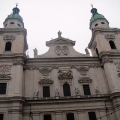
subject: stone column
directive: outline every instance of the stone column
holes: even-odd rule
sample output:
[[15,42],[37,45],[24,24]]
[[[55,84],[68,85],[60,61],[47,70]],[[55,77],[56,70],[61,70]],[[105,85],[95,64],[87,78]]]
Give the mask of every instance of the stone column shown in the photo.
[[38,113],[33,113],[33,120],[40,120],[40,114]]
[[113,61],[109,59],[111,58],[105,57],[107,58],[103,58],[104,68],[108,83],[110,91],[110,93],[119,92],[120,92],[119,90],[120,90],[118,86],[117,74],[115,73],[117,72],[115,66],[112,62]]
[[83,111],[77,111],[78,116],[78,120],[86,120],[85,116],[85,112]]
[[63,115],[62,111],[56,111],[55,114],[55,120],[63,120]]

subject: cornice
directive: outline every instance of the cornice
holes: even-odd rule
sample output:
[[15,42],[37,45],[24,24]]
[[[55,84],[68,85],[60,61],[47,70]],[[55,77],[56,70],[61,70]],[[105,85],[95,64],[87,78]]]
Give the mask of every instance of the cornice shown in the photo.
[[92,36],[90,41],[88,45],[89,50],[90,49],[96,35],[100,33],[101,34],[105,32],[112,32],[113,34],[113,32],[117,33],[115,34],[120,33],[120,29],[116,28],[95,28],[92,32]]
[[23,33],[27,34],[27,30],[24,28],[0,28],[0,34],[3,33],[8,33],[8,32],[10,33],[17,32],[15,33],[20,32],[25,32]]

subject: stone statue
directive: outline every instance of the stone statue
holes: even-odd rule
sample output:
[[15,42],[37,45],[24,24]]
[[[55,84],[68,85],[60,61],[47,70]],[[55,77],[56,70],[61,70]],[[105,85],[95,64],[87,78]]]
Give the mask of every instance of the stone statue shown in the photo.
[[35,47],[35,49],[33,49],[34,53],[34,55],[38,55],[38,51]]
[[59,96],[59,92],[57,88],[55,91],[55,96]]
[[95,93],[98,94],[101,92],[99,90],[96,86],[95,91]]
[[90,54],[87,47],[86,49],[85,47],[85,50],[86,54]]
[[59,29],[58,36],[59,37],[61,37],[62,31],[61,33]]
[[38,97],[39,93],[40,92],[35,89],[34,93],[34,97]]
[[80,92],[78,88],[75,88],[75,94],[78,95],[80,94]]

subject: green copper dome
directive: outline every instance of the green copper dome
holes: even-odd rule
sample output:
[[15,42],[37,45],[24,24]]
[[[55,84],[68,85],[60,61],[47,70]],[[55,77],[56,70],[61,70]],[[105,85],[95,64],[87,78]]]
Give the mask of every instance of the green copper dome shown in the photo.
[[19,14],[20,11],[19,8],[15,7],[14,9],[13,7],[13,13],[12,13],[9,15],[8,16],[5,20],[5,21],[9,19],[17,19],[21,21],[22,23],[23,21],[23,19]]
[[[103,15],[98,13],[96,8],[92,8],[91,12],[92,14],[92,16],[90,20],[90,24],[96,20],[99,19],[103,19],[108,20],[103,16]],[[107,22],[108,22],[109,21],[107,21]]]

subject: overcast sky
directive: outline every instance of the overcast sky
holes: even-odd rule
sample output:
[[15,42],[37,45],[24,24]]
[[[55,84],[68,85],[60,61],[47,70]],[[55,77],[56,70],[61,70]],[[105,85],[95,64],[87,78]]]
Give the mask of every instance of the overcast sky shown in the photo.
[[15,7],[15,3],[19,3],[18,7],[20,10],[20,14],[22,17],[24,21],[25,28],[27,29],[27,40],[29,48],[28,50],[29,52],[30,57],[33,57],[33,49],[36,48],[38,49],[38,53],[39,55],[44,53],[48,51],[48,47],[46,47],[46,41],[48,41],[52,39],[57,38],[57,33],[59,30],[62,31],[62,35],[64,38],[68,38],[72,40],[76,41],[76,45],[74,46],[75,50],[81,53],[85,53],[84,49],[87,47],[89,42],[91,38],[91,32],[89,28],[89,21],[91,17],[92,14],[90,12],[91,8],[90,4],[92,3],[94,7],[98,9],[98,13],[104,15],[109,22],[110,23],[110,27],[115,28],[120,28],[120,0],[0,0],[0,28],[4,27],[3,26],[3,23],[6,17],[11,13],[12,13],[12,9]]

